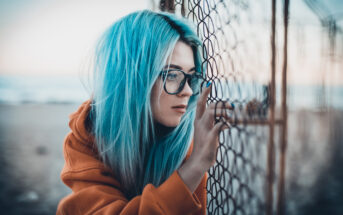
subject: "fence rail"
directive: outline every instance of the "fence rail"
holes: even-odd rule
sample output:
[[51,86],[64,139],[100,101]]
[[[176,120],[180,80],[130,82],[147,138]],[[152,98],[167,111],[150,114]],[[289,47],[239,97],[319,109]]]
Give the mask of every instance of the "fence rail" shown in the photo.
[[[227,122],[231,124],[231,130],[222,132],[219,136],[219,145],[216,164],[208,171],[209,176],[207,184],[208,197],[207,214],[284,214],[285,188],[285,165],[287,142],[287,51],[289,0],[283,0],[283,59],[281,87],[281,106],[276,114],[276,56],[277,50],[276,41],[277,37],[276,32],[277,0],[270,0],[270,13],[270,24],[269,45],[251,37],[260,33],[259,29],[248,30],[254,27],[248,14],[257,14],[252,10],[259,1],[236,0],[162,0],[157,3],[159,10],[172,12],[188,18],[196,24],[198,34],[203,42],[204,62],[207,66],[207,79],[212,81],[214,86],[207,102],[218,102],[229,101],[234,103],[237,108],[232,114],[232,120]],[[259,76],[252,72],[254,66],[260,66],[266,78],[263,85],[257,80]],[[265,54],[258,56],[256,46],[258,44]],[[277,161],[279,161],[278,174],[276,174]],[[265,63],[269,59],[270,63]]]

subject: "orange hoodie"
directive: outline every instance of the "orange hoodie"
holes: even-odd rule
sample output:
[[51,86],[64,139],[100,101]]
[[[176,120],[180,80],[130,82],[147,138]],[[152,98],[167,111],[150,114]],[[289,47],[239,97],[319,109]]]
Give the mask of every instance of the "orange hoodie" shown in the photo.
[[[113,215],[120,214],[137,214],[152,215],[156,214],[179,215],[184,215],[188,214],[201,215],[206,214],[206,188],[207,174],[202,178],[201,182],[194,193],[191,192],[180,177],[177,170],[164,182],[160,186],[156,187],[151,184],[146,185],[143,190],[142,194],[133,198],[129,201],[125,196],[122,191],[120,183],[116,180],[110,169],[106,167],[100,160],[94,142],[94,137],[90,135],[85,126],[85,122],[90,110],[90,101],[85,101],[76,112],[70,115],[69,127],[73,130],[66,136],[64,143],[64,150],[65,164],[61,174],[61,180],[74,191],[69,195],[61,200],[57,209],[57,214],[79,215],[94,214],[109,214]],[[192,143],[185,160],[190,156],[193,145]]]

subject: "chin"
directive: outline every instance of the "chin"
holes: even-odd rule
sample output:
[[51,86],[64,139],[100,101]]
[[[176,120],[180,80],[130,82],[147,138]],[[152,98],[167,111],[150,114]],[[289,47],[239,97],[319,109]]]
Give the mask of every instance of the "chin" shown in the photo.
[[164,126],[171,127],[176,127],[180,124],[181,118],[176,118],[178,119],[173,118],[175,119],[168,120],[162,123]]

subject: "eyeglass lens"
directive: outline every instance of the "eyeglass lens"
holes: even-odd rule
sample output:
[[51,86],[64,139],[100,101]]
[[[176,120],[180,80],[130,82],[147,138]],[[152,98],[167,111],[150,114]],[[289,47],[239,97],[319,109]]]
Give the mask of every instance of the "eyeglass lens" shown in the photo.
[[[186,77],[185,75],[182,71],[176,70],[168,70],[167,72],[166,70],[165,83],[165,88],[167,92],[168,93],[172,94],[176,94],[182,91],[185,85],[186,79],[185,81]],[[197,75],[192,74],[194,75],[190,76],[187,81],[189,85],[193,92],[193,95],[199,93],[201,78]]]

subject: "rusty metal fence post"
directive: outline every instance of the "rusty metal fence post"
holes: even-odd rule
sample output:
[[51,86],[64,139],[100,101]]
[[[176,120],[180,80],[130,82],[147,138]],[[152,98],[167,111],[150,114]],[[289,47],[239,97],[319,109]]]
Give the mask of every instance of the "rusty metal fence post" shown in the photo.
[[[284,214],[285,210],[285,173],[287,138],[287,55],[289,4],[289,0],[283,0],[283,24],[284,34],[282,75],[281,86],[281,116],[277,118],[275,113],[276,103],[276,51],[276,38],[277,0],[271,0],[270,46],[271,55],[270,64],[270,80],[268,90],[267,109],[269,113],[267,118],[262,117],[258,118],[245,117],[244,115],[236,116],[232,122],[233,126],[249,137],[249,132],[240,129],[240,125],[245,127],[258,126],[268,128],[268,136],[263,141],[267,142],[266,149],[266,171],[264,172],[250,160],[245,160],[243,165],[247,165],[253,172],[258,172],[263,175],[265,180],[264,187],[264,202],[261,206],[255,191],[250,188],[244,181],[240,181],[240,176],[237,169],[242,167],[234,167],[226,174],[228,164],[223,161],[223,157],[235,157],[230,167],[238,165],[236,157],[244,156],[234,149],[231,142],[227,145],[221,143],[219,149],[219,159],[217,165],[213,170],[209,172],[208,186],[207,191],[216,190],[211,193],[207,208],[209,214],[235,214],[241,212],[247,214],[247,211],[256,211],[251,214],[260,214],[264,213],[270,215],[275,212],[278,214]],[[219,42],[214,40],[219,40],[217,33],[225,35],[222,24],[230,25],[230,23],[226,20],[218,22],[222,23],[215,29],[215,21],[230,15],[222,11],[218,11],[220,6],[226,10],[230,5],[224,0],[215,1],[203,0],[159,0],[159,10],[177,13],[177,6],[181,15],[192,20],[196,24],[199,36],[204,40],[203,45],[203,49],[207,57],[204,61],[210,66],[208,77],[210,81],[221,82],[221,77],[220,69],[216,61],[216,57],[221,60],[225,59],[218,53],[214,53],[214,46]],[[247,115],[256,112],[261,112],[261,105],[253,99],[249,102],[245,101],[235,101],[242,104],[238,107],[242,110],[247,110]],[[219,93],[217,91],[211,95],[210,102],[223,102],[220,98],[215,97]],[[277,177],[275,172],[276,162],[276,153],[279,153],[279,171]],[[238,191],[242,192],[242,196],[237,196],[232,194],[232,188],[229,186],[235,186]],[[276,127],[280,127],[280,140],[275,143]],[[230,87],[227,81],[227,85],[219,83],[215,86],[218,88]],[[258,207],[258,210],[249,210],[244,208],[244,204],[248,204],[248,207]],[[233,141],[230,136],[226,138],[223,134],[223,141]],[[230,50],[225,50],[221,53],[230,55]],[[274,186],[277,181],[276,197],[275,195]],[[250,200],[257,202],[256,204],[249,204]],[[248,200],[241,200],[246,195]],[[222,191],[223,183],[226,190]],[[224,177],[224,181],[217,178]],[[234,1],[238,4],[242,1]],[[222,154],[228,152],[233,154]],[[244,7],[245,2],[241,2]],[[217,16],[212,19],[212,15]],[[243,142],[241,147],[245,147]],[[219,198],[214,200],[210,198]],[[273,208],[276,204],[276,210]]]
[[276,35],[276,0],[271,0],[272,4],[272,8],[271,9],[272,13],[271,22],[271,77],[270,92],[271,96],[270,103],[270,108],[269,131],[269,139],[267,159],[267,172],[266,189],[267,187],[266,194],[266,214],[271,215],[273,212],[273,195],[274,175],[275,153],[274,138],[275,116],[275,100],[276,92],[275,87],[276,53],[275,39]]
[[288,46],[288,30],[289,10],[289,6],[290,0],[284,0],[283,8],[284,10],[283,16],[284,34],[283,57],[282,80],[282,96],[281,111],[283,122],[281,129],[280,149],[279,178],[277,202],[277,215],[283,215],[285,212],[285,170],[286,160],[287,138],[288,115],[287,104],[287,80]]

